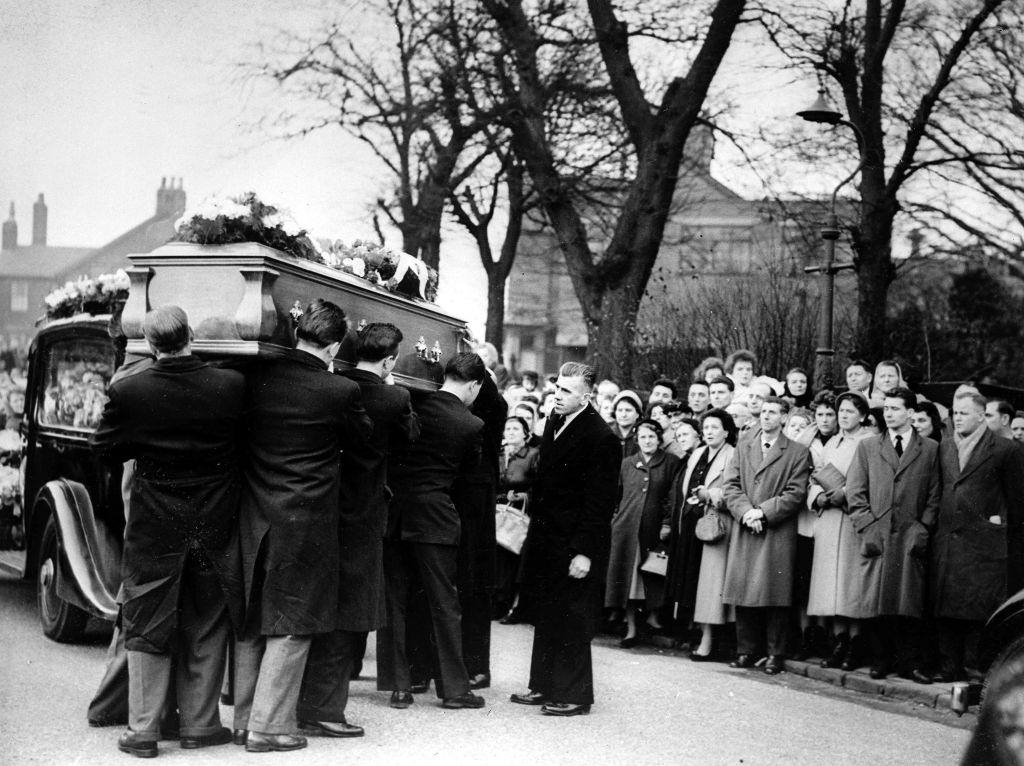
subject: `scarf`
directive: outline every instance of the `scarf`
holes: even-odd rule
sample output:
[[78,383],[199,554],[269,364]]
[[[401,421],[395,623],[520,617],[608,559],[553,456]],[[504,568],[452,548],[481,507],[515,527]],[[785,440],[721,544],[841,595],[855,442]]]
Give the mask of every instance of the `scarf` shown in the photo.
[[954,441],[957,447],[960,470],[963,471],[971,456],[975,448],[980,441],[987,427],[986,423],[982,423],[974,432],[966,436],[961,436],[954,432]]

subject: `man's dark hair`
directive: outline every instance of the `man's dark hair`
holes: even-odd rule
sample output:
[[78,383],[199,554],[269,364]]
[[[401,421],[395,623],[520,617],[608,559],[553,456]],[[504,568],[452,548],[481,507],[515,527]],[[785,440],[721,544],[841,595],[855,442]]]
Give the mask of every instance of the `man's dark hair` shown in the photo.
[[144,337],[158,353],[175,353],[182,350],[191,340],[191,333],[186,312],[176,305],[166,305],[152,310],[145,315],[143,326]]
[[390,356],[397,356],[399,345],[403,339],[403,334],[395,325],[387,323],[370,323],[357,332],[356,357],[359,361],[378,362]]
[[487,368],[482,358],[475,352],[461,352],[449,359],[444,368],[444,378],[450,378],[464,382],[482,382],[487,374]]
[[659,386],[667,388],[671,391],[672,398],[676,398],[677,386],[675,381],[665,378],[659,378],[653,382],[651,388],[652,392],[654,388]]
[[309,304],[297,322],[295,332],[296,338],[319,348],[325,348],[333,343],[341,341],[345,337],[347,330],[347,324],[344,311],[334,303],[320,299],[316,299]]
[[995,404],[997,413],[1001,416],[1008,416],[1011,422],[1015,416],[1015,410],[1006,400],[1000,399],[992,399],[987,401],[990,404]]
[[711,388],[710,387],[710,383],[702,379],[696,379],[691,381],[688,387],[688,389],[694,386],[701,386],[707,389]]
[[731,374],[736,363],[742,361],[749,362],[756,371],[757,363],[757,358],[755,354],[749,350],[745,349],[740,349],[731,353],[727,358],[725,362],[725,373]]
[[732,379],[725,376],[720,376],[710,381],[709,386],[717,384],[723,384],[727,387],[730,392],[735,392],[735,384]]
[[778,396],[772,395],[764,398],[762,405],[767,404],[778,404],[780,407],[780,413],[786,415],[790,412],[791,406],[789,401]]
[[870,374],[872,373],[872,369],[867,362],[861,359],[853,359],[845,366],[844,372],[848,370],[853,367],[861,367],[866,372]]
[[896,387],[885,393],[883,398],[897,398],[901,400],[906,408],[912,410],[916,409],[917,403],[917,397],[915,393],[906,387]]
[[582,378],[588,390],[593,388],[596,378],[596,372],[592,366],[579,362],[565,362],[559,370],[559,376],[570,377],[578,377]]

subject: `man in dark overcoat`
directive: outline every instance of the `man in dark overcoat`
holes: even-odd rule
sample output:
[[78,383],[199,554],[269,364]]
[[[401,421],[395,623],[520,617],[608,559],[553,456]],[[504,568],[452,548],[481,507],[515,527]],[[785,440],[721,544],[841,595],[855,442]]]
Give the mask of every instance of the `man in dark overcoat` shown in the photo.
[[910,425],[910,415],[917,403],[916,395],[908,389],[899,387],[886,393],[883,408],[886,431],[860,441],[848,472],[846,490],[850,519],[860,538],[862,578],[866,603],[874,602],[875,619],[870,627],[874,658],[869,673],[874,678],[883,679],[895,666],[901,676],[928,684],[930,679],[921,668],[921,619],[924,615],[926,576],[930,533],[935,524],[941,489],[937,442],[919,436]]
[[181,745],[190,748],[229,743],[231,732],[221,726],[218,703],[226,658],[230,616],[239,625],[242,611],[241,573],[237,545],[237,519],[240,486],[237,447],[245,390],[243,377],[235,371],[214,369],[191,354],[191,332],[185,312],[174,305],[148,312],[143,331],[157,360],[152,365],[114,381],[93,444],[100,453],[118,461],[135,460],[123,555],[120,622],[128,655],[129,729],[119,740],[119,749],[143,757],[156,757],[160,720],[174,672],[180,718]]
[[246,414],[248,456],[240,519],[247,603],[245,632],[236,643],[235,730],[248,751],[289,750],[305,747],[305,738],[295,735],[297,698],[313,634],[330,633],[337,627],[339,552],[338,523],[342,449],[350,460],[371,463],[378,458],[371,440],[373,425],[363,409],[359,385],[327,370],[346,332],[345,313],[333,303],[317,300],[309,305],[296,324],[296,349],[288,355],[261,363],[250,376]]
[[953,435],[939,445],[943,487],[932,551],[932,604],[936,621],[940,666],[933,680],[946,683],[963,678],[965,665],[976,669],[977,640],[986,619],[1011,594],[1024,587],[1024,551],[1021,547],[1021,534],[1024,529],[1024,458],[1018,445],[986,428],[986,402],[980,394],[968,393],[954,399],[952,411]]
[[542,706],[543,714],[565,716],[588,713],[594,700],[591,642],[599,626],[610,545],[610,523],[615,508],[621,451],[619,440],[590,403],[595,375],[590,365],[568,362],[561,367],[557,381],[554,413],[545,428],[530,511],[530,526],[523,550],[523,590],[531,605],[535,627],[528,692],[511,695],[514,703]]
[[783,671],[787,645],[797,543],[797,514],[806,498],[810,469],[810,457],[807,448],[788,439],[781,431],[789,411],[789,402],[769,395],[761,404],[758,422],[750,437],[740,440],[734,459],[725,472],[724,496],[729,512],[736,522],[732,527],[722,600],[736,607],[737,657],[730,665],[736,668],[752,668],[758,660],[763,646],[767,651],[766,674],[773,675]]
[[470,411],[483,421],[481,458],[476,468],[457,479],[454,491],[454,501],[460,517],[461,529],[459,551],[458,586],[462,617],[463,655],[472,688],[477,689],[490,686],[491,591],[494,584],[495,564],[495,501],[504,426],[509,407],[498,390],[492,375],[488,374]]
[[420,427],[419,439],[393,452],[389,467],[389,481],[394,494],[391,503],[385,554],[387,626],[377,632],[378,689],[392,691],[390,706],[404,709],[413,702],[406,630],[410,596],[419,586],[429,610],[433,639],[434,664],[440,677],[435,690],[445,708],[483,708],[484,698],[471,693],[462,651],[461,614],[456,582],[461,523],[451,495],[457,477],[474,469],[480,458],[483,422],[468,411],[488,374],[481,358],[473,352],[459,353],[446,363],[441,390],[424,395],[415,405]]
[[383,545],[387,522],[389,489],[387,485],[388,455],[394,449],[416,440],[420,431],[408,390],[394,384],[392,374],[403,335],[393,324],[372,323],[359,330],[355,349],[356,367],[338,374],[360,386],[363,406],[373,423],[373,443],[378,459],[369,465],[343,452],[338,536],[340,545],[337,629],[313,637],[298,707],[300,728],[328,736],[343,737],[363,735],[363,728],[347,723],[345,716],[350,680],[363,657],[368,632],[381,628],[385,621]]

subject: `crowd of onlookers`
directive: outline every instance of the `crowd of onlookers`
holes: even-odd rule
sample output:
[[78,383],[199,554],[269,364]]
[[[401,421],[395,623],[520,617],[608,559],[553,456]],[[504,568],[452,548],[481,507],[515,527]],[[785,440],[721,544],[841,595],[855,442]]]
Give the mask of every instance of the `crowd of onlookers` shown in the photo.
[[[948,408],[908,389],[898,362],[848,362],[842,385],[814,392],[807,371],[793,367],[780,380],[761,374],[755,354],[741,349],[724,358],[706,358],[686,382],[658,378],[643,395],[605,379],[596,386],[591,400],[622,444],[618,508],[611,523],[604,605],[608,632],[618,632],[627,648],[661,633],[689,646],[690,658],[781,672],[786,656],[850,670],[867,666],[875,679],[894,671],[921,684],[962,679],[978,667],[977,642],[984,619],[1006,596],[1024,585],[1024,414],[1000,399],[985,399],[973,385],[961,385]],[[525,371],[504,387],[508,405],[498,502],[528,505],[542,435],[553,405],[553,381]],[[529,619],[529,605],[518,601],[515,556],[506,551],[500,556],[496,613],[505,623]]]

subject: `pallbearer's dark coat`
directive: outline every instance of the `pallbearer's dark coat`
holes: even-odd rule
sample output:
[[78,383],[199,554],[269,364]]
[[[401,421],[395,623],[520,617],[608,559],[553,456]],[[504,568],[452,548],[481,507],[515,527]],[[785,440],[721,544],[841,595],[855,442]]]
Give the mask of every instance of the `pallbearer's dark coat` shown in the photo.
[[[932,551],[932,603],[936,616],[968,620],[986,620],[1005,598],[1023,587],[1024,552],[1020,545],[1024,514],[1024,457],[1019,444],[994,434],[983,425],[985,431],[961,471],[956,444],[951,436],[939,445],[943,487]],[[988,519],[997,516],[1002,520],[997,525]]]
[[320,359],[299,350],[285,357],[260,364],[249,377],[249,391],[246,415],[248,456],[240,522],[248,608],[247,630],[264,635],[309,635],[333,631],[337,625],[339,548],[338,540],[341,458],[342,449],[350,460],[371,465],[378,459],[371,440],[373,426],[362,406],[360,388],[355,382],[331,373]]
[[[530,527],[523,550],[523,582],[553,604],[553,611],[560,613],[559,630],[567,643],[589,642],[597,631],[601,608],[601,592],[606,576],[610,544],[610,524],[617,498],[618,468],[622,459],[619,440],[594,408],[589,405],[567,424],[558,438],[554,438],[555,422],[550,417],[543,438],[537,475],[530,506]],[[579,580],[568,577],[569,564],[577,553],[590,558],[591,567],[587,576]]]
[[120,462],[136,459],[122,561],[121,618],[128,650],[158,653],[168,651],[177,629],[182,572],[190,556],[194,567],[214,567],[232,619],[239,625],[242,611],[241,565],[237,543],[239,484],[237,461],[238,432],[245,396],[245,381],[239,372],[212,368],[195,356],[163,358],[111,383],[101,423],[91,440],[96,451]]
[[340,582],[338,604],[338,628],[345,631],[369,632],[383,625],[385,614],[383,559],[383,541],[387,524],[388,504],[391,492],[387,485],[388,457],[392,449],[414,441],[419,433],[418,421],[413,411],[409,391],[397,385],[386,385],[375,373],[357,369],[342,371],[341,376],[356,383],[361,391],[363,407],[373,423],[372,444],[378,457],[370,463],[346,452],[342,456],[342,469],[339,532],[340,556]]

